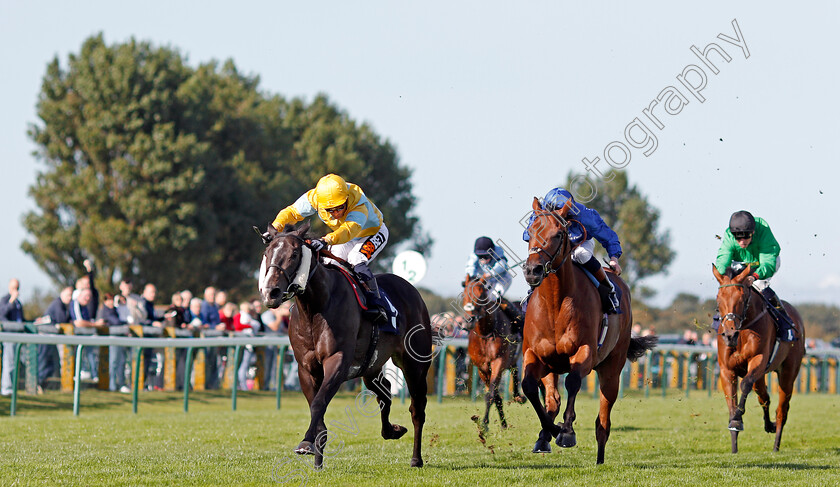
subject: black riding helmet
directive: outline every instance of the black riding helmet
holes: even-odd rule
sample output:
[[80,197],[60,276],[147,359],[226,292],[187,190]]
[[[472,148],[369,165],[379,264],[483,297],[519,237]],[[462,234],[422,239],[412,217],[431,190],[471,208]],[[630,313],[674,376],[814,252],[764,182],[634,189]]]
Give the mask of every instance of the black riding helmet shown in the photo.
[[475,255],[481,258],[490,258],[490,250],[495,247],[492,240],[489,237],[483,236],[478,238],[475,242],[474,251]]
[[747,236],[753,234],[755,230],[755,219],[751,213],[745,210],[734,212],[732,215],[729,222],[729,229],[733,236]]

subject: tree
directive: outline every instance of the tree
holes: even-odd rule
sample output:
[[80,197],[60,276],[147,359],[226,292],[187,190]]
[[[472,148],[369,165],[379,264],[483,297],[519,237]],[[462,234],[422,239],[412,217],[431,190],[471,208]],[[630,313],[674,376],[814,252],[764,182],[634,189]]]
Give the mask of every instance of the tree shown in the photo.
[[[639,281],[649,276],[664,272],[675,257],[675,253],[669,246],[670,236],[668,230],[659,232],[659,210],[653,207],[635,185],[629,186],[626,171],[612,171],[615,176],[611,181],[602,182],[594,198],[585,205],[598,211],[606,222],[617,234],[621,243],[623,252],[621,262],[625,279],[632,289],[646,297],[652,296],[652,290],[637,285]],[[575,175],[568,173],[565,187],[570,188]]]
[[261,245],[249,226],[271,221],[279,209],[290,203],[328,171],[346,171],[347,178],[365,188],[386,216],[390,215],[391,247],[412,237],[420,244],[425,237],[410,209],[414,202],[409,170],[400,165],[392,144],[382,142],[368,125],[358,125],[321,95],[311,104],[259,91],[259,77],[240,75],[232,61],[204,63],[192,69],[177,50],[134,41],[107,46],[101,34],[85,40],[79,54],[71,54],[64,69],[56,58],[48,65],[36,110],[42,124],[31,126],[29,134],[37,146],[36,156],[47,166],[29,191],[39,209],[25,215],[24,224],[32,238],[21,245],[58,284],[71,283],[85,258],[94,257],[100,270],[97,285],[108,290],[121,276],[156,284],[163,293],[185,288],[200,289],[207,285],[252,292]]

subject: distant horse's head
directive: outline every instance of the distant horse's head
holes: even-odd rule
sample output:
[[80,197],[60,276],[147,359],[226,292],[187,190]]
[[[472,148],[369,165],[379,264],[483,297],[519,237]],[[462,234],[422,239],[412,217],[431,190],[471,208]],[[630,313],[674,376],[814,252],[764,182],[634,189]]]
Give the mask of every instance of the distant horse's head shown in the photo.
[[467,323],[476,322],[486,315],[491,314],[498,305],[495,297],[489,290],[484,278],[473,279],[468,276],[464,283],[462,306]]
[[739,332],[744,324],[749,307],[751,294],[750,289],[746,281],[751,272],[752,267],[748,266],[737,275],[729,268],[724,276],[718,272],[717,268],[713,265],[713,273],[720,285],[718,291],[716,300],[718,309],[721,319],[718,332],[726,341],[728,346],[733,348],[737,346]]
[[[571,246],[568,238],[566,217],[572,205],[572,200],[567,200],[561,209],[552,211],[546,210],[541,207],[538,199],[534,197],[533,208],[535,218],[528,230],[529,234],[529,254],[523,269],[526,282],[532,287],[538,286],[547,275],[557,271],[571,253]],[[555,262],[559,259],[563,259],[559,263]]]
[[282,303],[303,292],[316,264],[317,255],[307,246],[304,237],[310,226],[306,223],[296,229],[292,225],[287,225],[283,233],[279,232],[269,225],[267,238],[263,239],[266,246],[260,269],[259,282],[260,294],[266,306],[270,308],[276,308]]

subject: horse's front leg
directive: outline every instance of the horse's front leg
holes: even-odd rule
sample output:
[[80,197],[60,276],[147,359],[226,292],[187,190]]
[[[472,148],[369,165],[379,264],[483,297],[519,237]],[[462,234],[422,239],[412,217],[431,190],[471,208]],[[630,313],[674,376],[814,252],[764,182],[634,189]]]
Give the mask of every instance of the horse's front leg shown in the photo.
[[580,347],[576,353],[570,359],[570,371],[567,375],[565,381],[565,385],[567,392],[567,403],[564,415],[564,421],[560,428],[560,433],[556,439],[556,444],[565,448],[576,446],[576,436],[573,425],[576,418],[575,407],[576,396],[581,387],[582,378],[591,372],[591,350],[588,344]]
[[[298,374],[301,390],[311,408],[316,395],[320,388],[323,381],[323,370],[319,364],[309,364],[299,361]],[[316,431],[321,429],[317,427],[313,429],[311,424],[309,429],[300,443],[295,449],[295,453],[303,455],[315,455],[314,443],[316,438],[315,433],[310,434],[310,431]],[[325,428],[322,416],[320,426]]]
[[748,361],[747,373],[743,378],[740,385],[740,389],[741,395],[734,415],[730,423],[729,429],[735,431],[743,431],[743,421],[742,417],[746,407],[746,401],[749,393],[757,381],[764,376],[764,372],[767,366],[764,354],[760,354],[752,358]]
[[311,419],[309,428],[306,433],[304,441],[309,440],[314,444],[315,468],[322,468],[324,448],[327,443],[327,431],[324,421],[324,416],[329,403],[345,380],[350,363],[350,358],[345,358],[344,354],[340,352],[329,357],[323,361],[323,380],[310,404],[310,413]]
[[518,364],[522,348],[522,344],[519,342],[512,343],[510,348],[512,349],[509,364],[509,371],[512,382],[513,392],[513,400],[518,403],[522,404],[527,400],[521,392],[520,383],[520,370]]
[[[507,428],[507,424],[503,409],[503,403],[502,398],[499,392],[499,386],[504,368],[504,357],[500,356],[493,360],[490,365],[491,372],[488,395],[488,401],[491,400],[495,403],[500,419],[501,428],[505,429]],[[489,417],[485,417],[485,421],[488,421]]]
[[737,411],[738,387],[738,379],[735,373],[732,369],[725,367],[719,362],[720,366],[720,385],[726,401],[729,413],[729,428],[731,432],[731,441],[732,453],[737,453],[737,439],[739,431],[743,430],[741,422],[740,429],[733,429],[733,426],[737,427],[739,425],[732,423]]
[[[550,440],[559,433],[559,428],[553,424],[554,415],[549,415],[540,400],[540,384],[544,383],[543,379],[548,373],[546,366],[542,363],[533,351],[526,349],[523,359],[523,369],[522,390],[537,414],[540,422],[541,428],[538,439],[532,451],[535,453],[551,452]],[[546,390],[546,400],[548,401],[549,392]]]

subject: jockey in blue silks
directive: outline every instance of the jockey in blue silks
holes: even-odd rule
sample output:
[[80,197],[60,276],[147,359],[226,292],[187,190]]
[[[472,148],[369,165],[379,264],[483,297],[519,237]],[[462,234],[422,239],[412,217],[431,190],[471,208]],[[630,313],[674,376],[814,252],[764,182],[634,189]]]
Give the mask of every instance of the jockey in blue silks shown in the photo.
[[506,256],[502,247],[495,245],[489,237],[483,236],[475,241],[473,254],[470,255],[466,264],[466,277],[475,279],[484,278],[486,287],[490,292],[493,299],[499,303],[499,307],[512,323],[511,330],[514,334],[521,334],[522,325],[524,321],[524,316],[519,309],[503,296],[512,283],[513,276],[508,265]]
[[[580,265],[594,276],[599,283],[598,290],[605,307],[604,311],[609,314],[620,313],[618,300],[613,284],[607,277],[604,269],[594,256],[594,240],[598,240],[606,250],[609,256],[609,266],[618,274],[622,273],[618,260],[622,253],[621,246],[617,235],[604,221],[597,211],[574,201],[573,197],[567,190],[558,187],[551,190],[546,194],[541,203],[543,209],[551,211],[561,209],[566,202],[571,200],[572,206],[566,217],[568,235],[573,248],[571,255],[572,260]],[[522,239],[528,242],[530,238],[528,230],[536,217],[532,214],[528,222]]]

